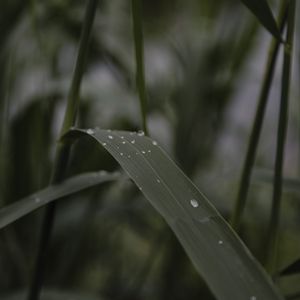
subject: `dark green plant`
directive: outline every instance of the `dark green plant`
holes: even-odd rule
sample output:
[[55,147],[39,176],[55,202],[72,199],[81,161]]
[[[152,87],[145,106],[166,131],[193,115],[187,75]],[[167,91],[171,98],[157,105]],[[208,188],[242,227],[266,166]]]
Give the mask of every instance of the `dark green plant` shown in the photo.
[[[268,232],[267,255],[275,275],[280,268],[276,258],[279,229],[279,216],[284,210],[281,204],[281,185],[289,182],[282,175],[287,119],[294,20],[296,1],[283,2],[278,26],[267,1],[242,1],[273,36],[267,69],[240,186],[239,198],[234,212],[233,225],[241,235],[237,235],[224,219],[228,217],[229,211],[214,201],[220,213],[186,176],[181,169],[197,182],[214,162],[218,142],[229,119],[227,113],[244,69],[251,56],[258,30],[257,22],[230,18],[247,12],[232,0],[215,6],[211,1],[193,1],[184,4],[167,0],[148,3],[140,0],[124,1],[101,1],[98,10],[96,0],[87,1],[84,21],[81,25],[83,7],[80,3],[53,1],[45,3],[30,1],[30,6],[4,1],[3,8],[11,18],[11,23],[5,20],[1,38],[5,47],[1,51],[0,62],[6,72],[0,76],[0,90],[4,96],[0,106],[1,120],[0,150],[1,198],[4,207],[0,211],[1,245],[0,256],[1,296],[5,299],[25,298],[30,299],[74,299],[75,290],[91,291],[91,297],[84,292],[78,299],[202,299],[283,299],[283,293],[297,298],[297,291],[290,288],[282,288],[281,293],[246,247],[244,241],[260,259],[256,246],[262,244],[258,234],[254,242],[249,233],[261,232],[264,224],[257,222],[254,227],[245,206],[258,142],[280,44],[285,48],[282,77],[282,88],[275,170],[272,212]],[[23,67],[41,66],[53,86],[49,90],[41,88],[41,92],[23,109],[12,100],[19,83],[28,78],[27,73],[22,77]],[[76,47],[80,27],[82,32],[61,129],[53,141],[53,127],[57,127],[57,111],[61,111],[65,91],[63,62],[64,45]],[[153,45],[167,49],[173,65],[167,80],[152,74],[156,60],[150,63],[144,60]],[[100,78],[103,70],[109,71],[111,84],[89,86],[95,67]],[[142,194],[123,176],[112,172],[118,167],[113,157],[140,189]],[[32,48],[16,49],[16,57],[10,50],[16,36]],[[181,21],[182,37],[177,32],[171,48],[165,39]],[[155,140],[148,137],[149,131],[167,148],[181,168],[176,166]],[[286,42],[281,36],[285,27],[286,6],[289,10]],[[31,212],[46,205],[45,217],[38,213],[25,217]],[[159,122],[166,125],[161,126],[171,139],[164,138],[156,127]],[[162,50],[158,57],[163,68],[168,60]],[[137,93],[141,113],[136,113],[137,102],[131,101]],[[88,71],[83,91],[80,93],[84,71]],[[92,137],[110,153],[111,157],[93,141],[86,137]],[[56,200],[67,197],[71,200],[59,202],[59,208],[55,206]],[[143,200],[142,193],[151,202],[156,211]],[[39,53],[26,62],[27,53]],[[187,256],[201,276],[201,280],[187,259]],[[97,125],[113,130],[92,129]],[[56,155],[51,156],[57,138]],[[21,291],[11,297],[11,290]],[[39,244],[37,237],[42,220]],[[93,32],[92,27],[95,16],[97,21]],[[257,204],[260,200],[260,194],[256,193]],[[217,180],[212,190],[218,190]],[[98,185],[111,180],[109,185]],[[288,261],[296,259],[290,254]],[[5,160],[13,161],[11,167]],[[222,24],[224,18],[231,21]],[[222,199],[228,196],[223,191]],[[102,168],[110,172],[97,171]]]

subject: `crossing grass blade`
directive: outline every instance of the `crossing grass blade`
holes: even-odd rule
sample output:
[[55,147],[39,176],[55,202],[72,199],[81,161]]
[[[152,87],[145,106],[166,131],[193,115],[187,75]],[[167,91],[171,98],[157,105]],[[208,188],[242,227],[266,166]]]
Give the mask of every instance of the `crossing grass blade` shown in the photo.
[[108,173],[104,171],[98,172],[92,172],[86,173],[72,177],[66,180],[59,184],[52,185],[29,196],[10,205],[5,207],[0,210],[0,229],[10,224],[31,212],[53,201],[88,188],[96,185],[102,183],[118,179],[121,175],[118,173]]
[[273,14],[267,1],[268,0],[241,0],[246,7],[252,12],[264,27],[275,37],[280,40],[282,40],[280,32],[277,24]]
[[284,269],[279,272],[279,275],[282,276],[286,276],[298,274],[300,273],[300,258],[298,259],[288,266],[284,268]]
[[206,198],[168,156],[157,144],[156,142],[140,133],[94,129],[86,130],[72,130],[64,137],[71,140],[85,136],[91,136],[101,144],[119,163],[132,179],[150,202],[165,219],[183,246],[195,267],[205,280],[217,299],[223,300],[234,299],[245,299],[252,300],[259,299],[270,300],[283,299],[279,294],[267,275],[242,242],[222,217]]

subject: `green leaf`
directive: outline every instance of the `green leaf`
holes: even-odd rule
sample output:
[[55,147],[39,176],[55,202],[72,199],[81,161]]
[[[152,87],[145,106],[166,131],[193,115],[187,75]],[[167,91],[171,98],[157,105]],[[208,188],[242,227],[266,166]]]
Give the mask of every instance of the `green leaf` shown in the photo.
[[118,131],[110,131],[98,129],[90,130],[71,130],[65,138],[77,138],[83,135],[93,136],[120,164],[137,185],[150,202],[165,219],[176,235],[196,268],[203,277],[217,298],[222,300],[235,299],[246,299],[250,300],[261,299],[268,300],[283,299],[278,293],[267,275],[235,233],[208,200],[155,142],[141,133],[137,133]]
[[275,37],[280,40],[282,40],[280,32],[277,24],[269,5],[267,1],[268,0],[241,0],[244,4],[257,18],[264,27]]
[[119,173],[108,173],[105,171],[98,172],[92,172],[86,173],[72,177],[66,180],[59,184],[52,185],[10,205],[5,207],[0,210],[0,229],[8,225],[31,212],[53,201],[101,183],[118,179],[120,177]]

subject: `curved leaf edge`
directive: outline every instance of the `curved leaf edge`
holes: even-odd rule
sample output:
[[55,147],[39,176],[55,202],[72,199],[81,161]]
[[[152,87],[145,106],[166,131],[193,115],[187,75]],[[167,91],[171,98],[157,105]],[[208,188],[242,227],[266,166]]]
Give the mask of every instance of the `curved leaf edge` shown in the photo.
[[0,229],[4,228],[14,222],[32,212],[44,206],[53,201],[55,201],[88,188],[98,185],[98,184],[120,179],[121,175],[119,172],[109,173],[105,171],[100,171],[98,172],[89,172],[74,176],[67,179],[60,183],[55,185],[51,185],[9,205],[5,206],[0,209]]

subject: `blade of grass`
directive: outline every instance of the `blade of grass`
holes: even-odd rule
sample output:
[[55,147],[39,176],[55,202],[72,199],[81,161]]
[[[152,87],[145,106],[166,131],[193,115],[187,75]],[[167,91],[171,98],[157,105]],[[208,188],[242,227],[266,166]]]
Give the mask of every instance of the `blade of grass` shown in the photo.
[[280,41],[282,40],[281,38],[281,34],[279,30],[276,22],[267,0],[241,0],[244,4],[256,17],[260,22],[274,37]]
[[[232,226],[238,231],[246,204],[250,183],[251,175],[253,167],[255,161],[255,157],[260,136],[269,94],[274,74],[280,43],[275,37],[271,42],[264,78],[259,98],[254,121],[250,137],[241,177],[238,193],[231,221]],[[287,7],[286,0],[283,0],[281,6],[279,15],[280,25],[280,31],[282,32],[285,26],[287,14]]]
[[277,135],[277,142],[275,163],[274,174],[273,191],[271,215],[268,230],[268,238],[266,246],[267,252],[267,265],[270,272],[274,272],[276,267],[278,234],[280,222],[281,199],[282,193],[282,172],[284,160],[284,151],[288,119],[288,105],[290,89],[290,83],[292,59],[293,40],[294,36],[295,18],[296,2],[293,0],[289,0],[288,17],[288,21],[286,37],[287,43],[285,46],[284,53],[282,77],[281,98],[279,114],[279,121]]
[[9,144],[10,146],[9,137],[9,125],[10,101],[11,83],[13,75],[13,69],[14,53],[10,53],[6,66],[4,63],[4,82],[2,86],[0,85],[0,90],[3,89],[4,90],[4,94],[3,98],[0,102],[0,179],[1,177],[0,186],[0,204],[4,205],[7,191],[7,184],[9,176],[10,171],[8,167],[9,167],[9,163],[7,159],[9,151]]
[[283,299],[276,290],[270,279],[234,232],[207,199],[154,141],[143,135],[130,132],[118,131],[109,131],[97,129],[88,131],[80,130],[71,130],[65,138],[77,138],[88,135],[98,141],[119,163],[136,184],[144,195],[163,217],[174,232],[186,251],[198,271],[206,281],[217,299],[223,300],[234,299],[261,299],[268,300]]
[[142,15],[141,0],[131,0],[132,12],[133,30],[135,50],[136,75],[136,83],[138,91],[140,103],[141,112],[142,120],[142,128],[146,135],[148,135],[147,120],[147,99],[145,82],[144,65],[144,49],[143,32]]
[[[62,136],[69,128],[75,124],[79,102],[79,92],[86,62],[91,31],[96,11],[98,0],[88,0],[86,8],[85,17],[81,34],[77,59],[74,72],[68,97],[67,106],[61,131]],[[40,290],[42,285],[48,246],[51,233],[54,221],[55,213],[55,203],[52,203],[47,206],[43,221],[40,238],[39,247],[32,280],[27,300],[35,300],[39,299]],[[64,177],[66,171],[69,158],[70,149],[70,145],[60,141],[57,147],[54,167],[51,182],[53,184],[60,182]]]
[[280,276],[287,276],[291,275],[298,274],[300,273],[300,258],[298,259],[283,269],[277,274]]
[[22,217],[32,212],[37,209],[42,207],[54,201],[62,198],[69,195],[105,182],[111,181],[120,178],[120,173],[108,173],[104,171],[99,172],[92,172],[86,173],[71,177],[64,181],[58,184],[51,185],[46,188],[35,193],[23,199],[22,199],[0,209],[0,229],[1,229],[18,220]]

